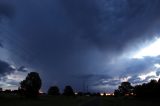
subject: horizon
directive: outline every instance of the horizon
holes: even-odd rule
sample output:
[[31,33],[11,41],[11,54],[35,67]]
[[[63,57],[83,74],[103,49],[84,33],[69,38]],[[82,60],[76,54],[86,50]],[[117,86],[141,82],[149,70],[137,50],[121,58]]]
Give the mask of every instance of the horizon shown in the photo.
[[72,0],[64,1],[66,0],[29,0],[25,1],[13,0],[0,0],[0,88],[13,89],[18,88],[20,82],[25,79],[28,73],[34,71],[40,74],[40,76],[43,82],[42,90],[46,92],[50,86],[57,85],[60,89],[62,91],[66,85],[71,85],[75,91],[106,92],[112,92],[123,82],[127,81],[134,85],[145,83],[147,83],[152,79],[158,80],[160,77],[160,31],[159,32],[160,24],[160,1],[158,0],[100,0],[82,0],[78,1]]

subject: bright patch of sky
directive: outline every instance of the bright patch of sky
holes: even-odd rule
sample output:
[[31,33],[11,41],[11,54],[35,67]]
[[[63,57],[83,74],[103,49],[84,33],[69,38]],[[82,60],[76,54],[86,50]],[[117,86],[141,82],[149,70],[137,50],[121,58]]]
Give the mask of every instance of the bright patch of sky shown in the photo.
[[160,38],[156,38],[156,40],[152,43],[149,45],[148,45],[144,48],[143,48],[139,51],[135,53],[135,56],[134,54],[132,58],[139,59],[141,59],[147,56],[151,57],[155,57],[160,55]]
[[[151,71],[151,72],[144,74],[142,74],[138,77],[142,80],[144,80],[148,77],[151,77],[152,80],[153,79],[154,79],[158,80],[159,78],[159,76],[157,76],[156,71]],[[153,78],[152,79],[153,76],[155,77]],[[150,80],[150,79],[149,79],[149,80]]]
[[0,88],[1,86],[4,90],[7,89],[15,90],[18,89],[19,84],[23,79],[24,81],[25,75],[26,77],[28,72],[25,72],[15,71],[12,73],[7,75],[0,78]]

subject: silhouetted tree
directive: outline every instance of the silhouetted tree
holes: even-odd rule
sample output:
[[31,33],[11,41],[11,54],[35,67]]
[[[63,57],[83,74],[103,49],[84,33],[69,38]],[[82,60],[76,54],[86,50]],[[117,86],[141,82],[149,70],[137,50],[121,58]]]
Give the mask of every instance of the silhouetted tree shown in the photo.
[[20,93],[27,97],[37,97],[39,93],[39,91],[41,87],[42,84],[41,79],[38,73],[36,72],[31,72],[27,75],[26,79],[20,82],[20,88],[19,86]]
[[73,90],[71,86],[66,86],[64,90],[63,95],[68,96],[74,96],[75,95]]
[[11,94],[12,90],[11,92],[11,89],[6,89],[4,92],[4,93],[9,94]]
[[142,89],[143,91],[142,86],[143,85],[136,85],[134,88],[133,93],[137,95],[135,96],[140,96],[144,95]]
[[156,81],[156,80],[152,80],[148,83],[145,83],[141,85],[138,85],[134,87],[134,93],[135,93],[137,97],[160,97],[160,93],[159,89],[160,91],[160,86],[159,82]]
[[158,96],[160,97],[160,78],[157,83],[156,90]]
[[60,95],[59,88],[56,86],[51,86],[48,90],[48,95],[56,95],[54,96]]
[[116,96],[120,95],[121,96],[130,95],[133,91],[133,86],[128,82],[122,82],[120,86],[119,85],[118,90],[114,90],[116,91],[114,92]]
[[114,95],[116,96],[120,96],[120,91],[118,89],[114,91]]
[[156,97],[160,98],[160,78],[157,82],[157,80],[151,80],[150,82],[141,84],[142,85],[137,85],[134,87],[133,88],[129,82],[122,82],[118,89],[114,91],[115,96],[122,95],[123,95],[123,96],[127,94],[131,94],[137,97],[148,98],[158,98]]

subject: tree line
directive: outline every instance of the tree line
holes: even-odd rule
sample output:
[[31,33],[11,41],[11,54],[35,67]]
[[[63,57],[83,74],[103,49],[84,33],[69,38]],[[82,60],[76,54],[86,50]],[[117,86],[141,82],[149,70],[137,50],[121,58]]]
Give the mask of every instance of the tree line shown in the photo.
[[[34,98],[38,96],[40,94],[39,91],[41,87],[42,83],[41,79],[38,73],[36,72],[31,72],[27,75],[26,79],[20,82],[20,86],[18,90],[21,96],[24,96],[30,98]],[[58,87],[56,86],[51,86],[48,90],[48,95],[58,95],[56,96],[60,95],[60,91]],[[64,95],[69,96],[73,96],[75,95],[72,87],[70,86],[65,86],[65,88],[63,94]]]
[[[122,82],[120,86],[114,92],[114,96],[128,96],[141,97],[145,98],[146,97],[160,97],[160,78],[157,82],[157,80],[151,80],[150,82],[139,85],[132,86],[130,82]],[[0,89],[0,94],[1,92],[8,93],[19,94],[20,96],[30,98],[35,98],[39,96],[40,94],[40,92],[39,92],[42,85],[42,82],[40,77],[38,73],[36,72],[30,72],[24,80],[20,82],[20,86],[19,86],[18,90],[11,91],[11,90],[2,91],[2,89]],[[47,94],[50,95],[58,96],[60,95],[71,96],[75,96],[75,93],[72,87],[70,86],[65,86],[63,93],[61,94],[59,89],[58,86],[51,86],[48,90]],[[86,95],[89,96],[100,96],[100,93],[89,93],[78,92],[77,95],[80,96]]]
[[[30,72],[24,80],[20,82],[20,86],[19,86],[18,90],[16,90],[12,91],[8,89],[9,90],[2,91],[2,88],[0,88],[0,94],[9,94],[13,95],[17,94],[21,96],[21,97],[32,98],[36,98],[41,95],[43,94],[41,92],[40,94],[40,89],[42,85],[42,81],[38,73],[36,72]],[[66,85],[62,94],[61,94],[59,89],[58,86],[52,86],[48,89],[47,94],[47,95],[56,96],[62,95],[67,96],[76,96],[74,95],[83,96],[100,96],[100,93],[88,93],[90,92],[85,93],[81,92],[75,93],[72,87],[68,85],[67,86]]]
[[115,96],[132,96],[146,98],[156,98],[158,97],[159,99],[160,95],[160,78],[157,82],[157,80],[151,80],[150,82],[137,85],[133,86],[132,86],[130,82],[122,82],[120,86],[119,86],[117,90],[114,91]]

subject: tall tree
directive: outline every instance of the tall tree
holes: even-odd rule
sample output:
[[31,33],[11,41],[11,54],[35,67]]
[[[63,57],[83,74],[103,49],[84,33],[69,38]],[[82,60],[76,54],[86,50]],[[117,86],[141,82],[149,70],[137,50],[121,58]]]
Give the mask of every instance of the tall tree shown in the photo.
[[20,83],[20,88],[19,88],[21,92],[22,93],[27,97],[37,97],[39,93],[40,87],[41,89],[42,82],[40,77],[38,73],[36,72],[31,72],[27,75],[26,79],[21,82]]
[[129,94],[133,93],[133,86],[128,82],[122,82],[120,86],[119,86],[117,91],[116,89],[114,93],[116,94],[114,95],[122,95],[120,96],[131,95]]

